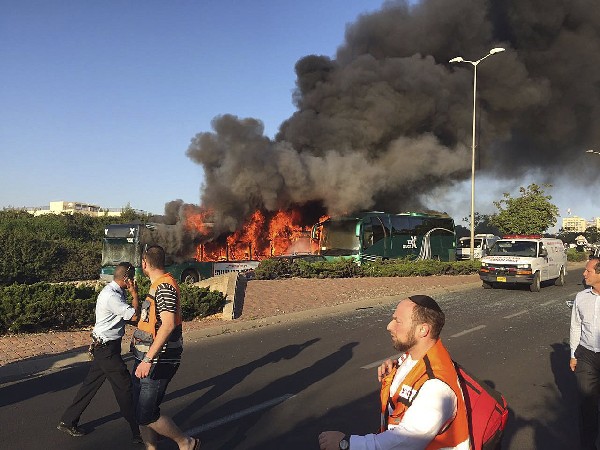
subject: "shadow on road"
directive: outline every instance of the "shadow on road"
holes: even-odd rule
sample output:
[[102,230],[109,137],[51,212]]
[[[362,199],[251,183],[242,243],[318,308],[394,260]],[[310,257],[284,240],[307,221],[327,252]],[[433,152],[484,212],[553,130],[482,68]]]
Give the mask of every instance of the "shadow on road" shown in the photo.
[[18,403],[49,392],[55,392],[70,388],[81,383],[89,368],[87,362],[80,362],[59,371],[33,378],[26,379],[22,381],[0,388],[0,407]]
[[536,418],[528,418],[520,416],[510,409],[508,422],[505,432],[502,449],[517,449],[516,444],[511,445],[516,434],[526,428],[530,428],[533,435],[534,449],[561,450],[568,448],[576,448],[579,439],[577,425],[577,393],[574,375],[570,370],[568,364],[570,356],[570,349],[568,344],[564,343],[551,344],[550,363],[554,378],[554,385],[545,387],[554,388],[560,393],[558,397],[549,393],[543,408],[554,413],[546,416],[555,418],[551,421],[543,421]]
[[[359,344],[356,342],[351,342],[341,347],[336,351],[305,368],[295,373],[273,381],[263,388],[246,396],[234,399],[218,407],[210,412],[210,417],[226,417],[252,405],[260,404],[269,399],[298,394],[313,384],[322,380],[338,370],[351,360],[353,353],[353,348]],[[269,408],[250,415],[232,425],[228,425],[227,433],[224,433],[221,427],[202,433],[201,439],[208,444],[208,448],[233,449],[249,448],[244,442],[250,438],[250,430],[259,422],[263,415],[269,412]],[[183,410],[174,417],[175,423],[181,423],[191,414],[204,406],[209,398],[205,394],[191,403]],[[208,418],[194,418],[195,422],[201,423]],[[264,445],[259,448],[284,448],[275,446]],[[301,436],[296,436],[293,441],[297,443]],[[313,447],[299,447],[297,445],[292,448],[309,448]],[[215,392],[222,392],[222,386]],[[227,381],[226,386],[230,385],[231,381]],[[227,379],[227,373],[222,377]],[[210,398],[215,397],[213,392]]]
[[[87,346],[80,346],[66,351],[54,354],[43,354],[11,362],[0,367],[0,383],[7,383],[29,378],[35,377],[54,367],[57,361],[75,356],[87,350]],[[75,366],[75,363],[70,366]]]

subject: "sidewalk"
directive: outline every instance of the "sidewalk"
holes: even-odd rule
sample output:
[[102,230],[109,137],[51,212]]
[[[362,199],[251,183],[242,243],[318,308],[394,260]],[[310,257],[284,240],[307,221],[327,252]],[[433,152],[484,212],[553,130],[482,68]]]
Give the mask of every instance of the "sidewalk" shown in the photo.
[[[240,316],[232,321],[223,321],[219,315],[183,323],[185,340],[194,341],[210,336],[264,326],[271,324],[304,319],[368,305],[391,302],[415,292],[432,294],[480,287],[479,276],[475,275],[447,276],[332,279],[305,279],[299,278],[280,280],[253,280],[247,283]],[[0,383],[12,381],[85,361],[87,347],[90,341],[91,328],[83,330],[0,336]],[[125,352],[133,328],[128,325],[123,347]]]

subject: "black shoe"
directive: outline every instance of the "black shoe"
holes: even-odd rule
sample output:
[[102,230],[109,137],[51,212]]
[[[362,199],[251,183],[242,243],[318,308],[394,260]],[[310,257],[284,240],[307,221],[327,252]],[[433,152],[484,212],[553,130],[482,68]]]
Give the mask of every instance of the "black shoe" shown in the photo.
[[139,444],[144,444],[144,442],[141,436],[142,435],[134,435],[132,438],[132,444],[136,445]]
[[70,434],[71,436],[78,437],[83,436],[86,434],[84,430],[79,427],[75,425],[69,425],[63,422],[61,422],[57,425],[57,429],[66,433]]

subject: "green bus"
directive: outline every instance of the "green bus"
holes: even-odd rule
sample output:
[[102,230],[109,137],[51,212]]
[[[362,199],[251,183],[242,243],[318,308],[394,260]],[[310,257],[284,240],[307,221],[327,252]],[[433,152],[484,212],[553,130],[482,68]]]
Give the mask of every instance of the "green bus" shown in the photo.
[[130,224],[112,224],[107,226],[104,231],[104,237],[102,243],[102,257],[100,278],[107,281],[111,280],[116,266],[121,262],[126,261],[131,263],[136,269],[136,275],[142,275],[141,258],[143,250],[146,245],[158,244],[163,246],[167,252],[166,257],[166,270],[178,280],[187,283],[194,283],[207,278],[232,272],[241,272],[258,267],[259,261],[198,261],[194,259],[178,260],[168,253],[168,242],[177,242],[174,235],[169,230],[174,233],[173,225],[146,223],[148,224],[132,223]]
[[351,258],[361,262],[403,258],[426,259],[435,259],[443,261],[455,261],[455,228],[453,219],[446,214],[418,213],[413,212],[396,214],[383,212],[371,211],[351,216],[333,217],[313,225],[312,236],[318,243],[318,253],[329,259],[338,257]]

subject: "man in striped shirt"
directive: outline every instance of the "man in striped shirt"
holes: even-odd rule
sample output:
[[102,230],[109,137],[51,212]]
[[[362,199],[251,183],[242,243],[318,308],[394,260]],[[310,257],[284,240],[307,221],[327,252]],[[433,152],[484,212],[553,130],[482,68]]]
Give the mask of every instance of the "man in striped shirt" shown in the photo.
[[183,433],[170,417],[161,414],[160,405],[169,383],[177,371],[180,363],[183,348],[182,337],[182,324],[179,287],[175,279],[165,271],[165,252],[161,246],[150,246],[144,252],[142,258],[142,267],[144,274],[150,278],[151,284],[149,292],[141,306],[138,324],[132,339],[132,349],[135,359],[133,370],[134,403],[136,404],[136,416],[146,448],[152,450],[157,448],[158,435],[168,437],[177,443],[180,450],[197,450],[201,441]]
[[581,449],[597,449],[596,443],[598,438],[598,404],[600,397],[600,259],[592,255],[586,265],[583,275],[587,288],[577,294],[572,308],[570,334],[570,343],[571,351],[570,368],[575,372],[579,393],[580,421],[580,431]]

